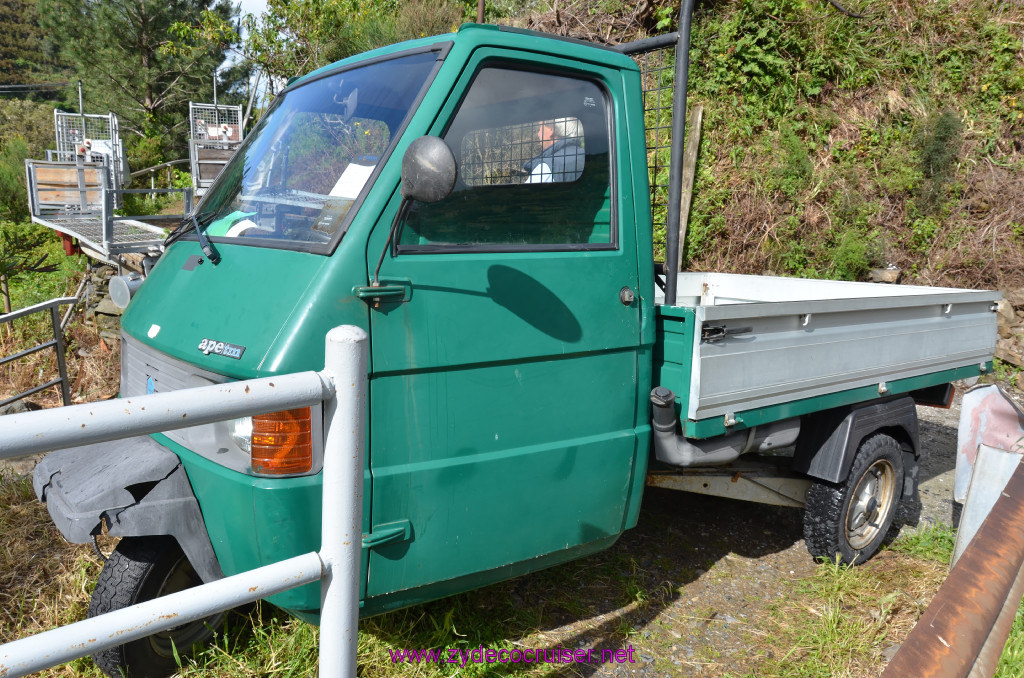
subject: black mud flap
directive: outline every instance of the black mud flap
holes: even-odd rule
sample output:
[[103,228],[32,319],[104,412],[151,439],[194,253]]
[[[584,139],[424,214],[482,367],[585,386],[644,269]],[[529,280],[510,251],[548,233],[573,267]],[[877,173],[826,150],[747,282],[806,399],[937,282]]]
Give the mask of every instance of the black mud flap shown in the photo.
[[198,502],[195,498],[185,470],[175,454],[146,435],[52,452],[37,465],[33,478],[35,493],[40,500],[46,503],[49,514],[62,535],[71,543],[89,543],[100,533],[105,518],[110,535],[119,537],[169,535],[175,538],[204,582],[220,579],[223,575],[210,541]]

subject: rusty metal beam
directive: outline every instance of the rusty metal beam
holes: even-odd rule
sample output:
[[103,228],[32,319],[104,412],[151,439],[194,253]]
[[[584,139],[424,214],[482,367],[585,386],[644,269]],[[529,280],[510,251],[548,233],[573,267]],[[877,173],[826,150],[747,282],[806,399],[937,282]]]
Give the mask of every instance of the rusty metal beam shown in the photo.
[[1021,569],[1000,613],[970,673],[970,678],[988,678],[994,675],[1014,621],[1021,600],[1024,595],[1024,569]]
[[[1019,465],[986,520],[939,590],[932,602],[882,675],[886,678],[913,676],[917,678],[942,678],[967,677],[981,657],[979,668],[983,671],[995,669],[990,657],[994,647],[1003,649],[1011,626],[1005,623],[1004,608],[1016,610],[1023,592],[1016,584],[1024,559],[1024,507],[1024,471]],[[997,624],[1002,615],[1004,620]]]

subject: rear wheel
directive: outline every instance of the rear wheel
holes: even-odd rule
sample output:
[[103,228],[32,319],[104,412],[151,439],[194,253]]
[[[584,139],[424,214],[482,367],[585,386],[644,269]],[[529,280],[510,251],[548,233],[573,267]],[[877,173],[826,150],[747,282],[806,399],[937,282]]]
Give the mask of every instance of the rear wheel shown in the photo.
[[898,442],[888,435],[876,434],[863,441],[858,450],[846,481],[842,483],[815,482],[808,492],[804,525],[804,532],[808,550],[815,557],[851,564],[860,564],[871,558],[886,541],[893,524],[902,493],[904,475],[903,452]]
[[[175,540],[169,537],[137,537],[122,539],[107,561],[100,575],[89,606],[88,616],[92,617],[196,586],[202,582]],[[208,643],[225,617],[224,612],[97,653],[92,658],[107,676],[119,678],[161,678],[173,674],[178,668],[175,652],[181,658]]]

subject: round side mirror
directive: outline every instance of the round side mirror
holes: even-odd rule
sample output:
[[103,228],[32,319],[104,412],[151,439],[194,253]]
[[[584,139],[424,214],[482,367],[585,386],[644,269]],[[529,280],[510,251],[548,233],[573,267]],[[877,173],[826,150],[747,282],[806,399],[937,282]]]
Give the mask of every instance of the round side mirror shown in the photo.
[[427,203],[437,202],[447,197],[453,189],[457,175],[457,166],[454,154],[442,139],[432,136],[422,136],[411,143],[403,156],[402,167],[401,194],[403,198],[416,200]]

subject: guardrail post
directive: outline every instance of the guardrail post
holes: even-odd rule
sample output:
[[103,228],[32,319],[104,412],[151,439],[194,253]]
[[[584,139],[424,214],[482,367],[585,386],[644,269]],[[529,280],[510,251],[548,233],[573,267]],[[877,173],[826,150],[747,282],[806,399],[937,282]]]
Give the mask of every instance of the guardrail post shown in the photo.
[[100,186],[102,205],[102,234],[101,239],[104,251],[109,252],[114,238],[113,221],[114,223],[114,210],[113,189],[109,189],[109,177],[107,176],[106,167],[102,173],[103,179]]
[[65,357],[65,346],[61,318],[58,304],[54,304],[50,309],[55,345],[54,344],[58,366],[63,405],[67,406],[71,404],[70,390]]
[[319,649],[320,653],[319,676],[323,678],[342,678],[356,675],[362,524],[367,367],[367,333],[352,325],[331,329],[326,338],[325,371],[334,382],[333,396],[324,402],[324,418],[326,425],[323,471],[322,528],[321,560],[324,564],[324,577],[322,581]]

